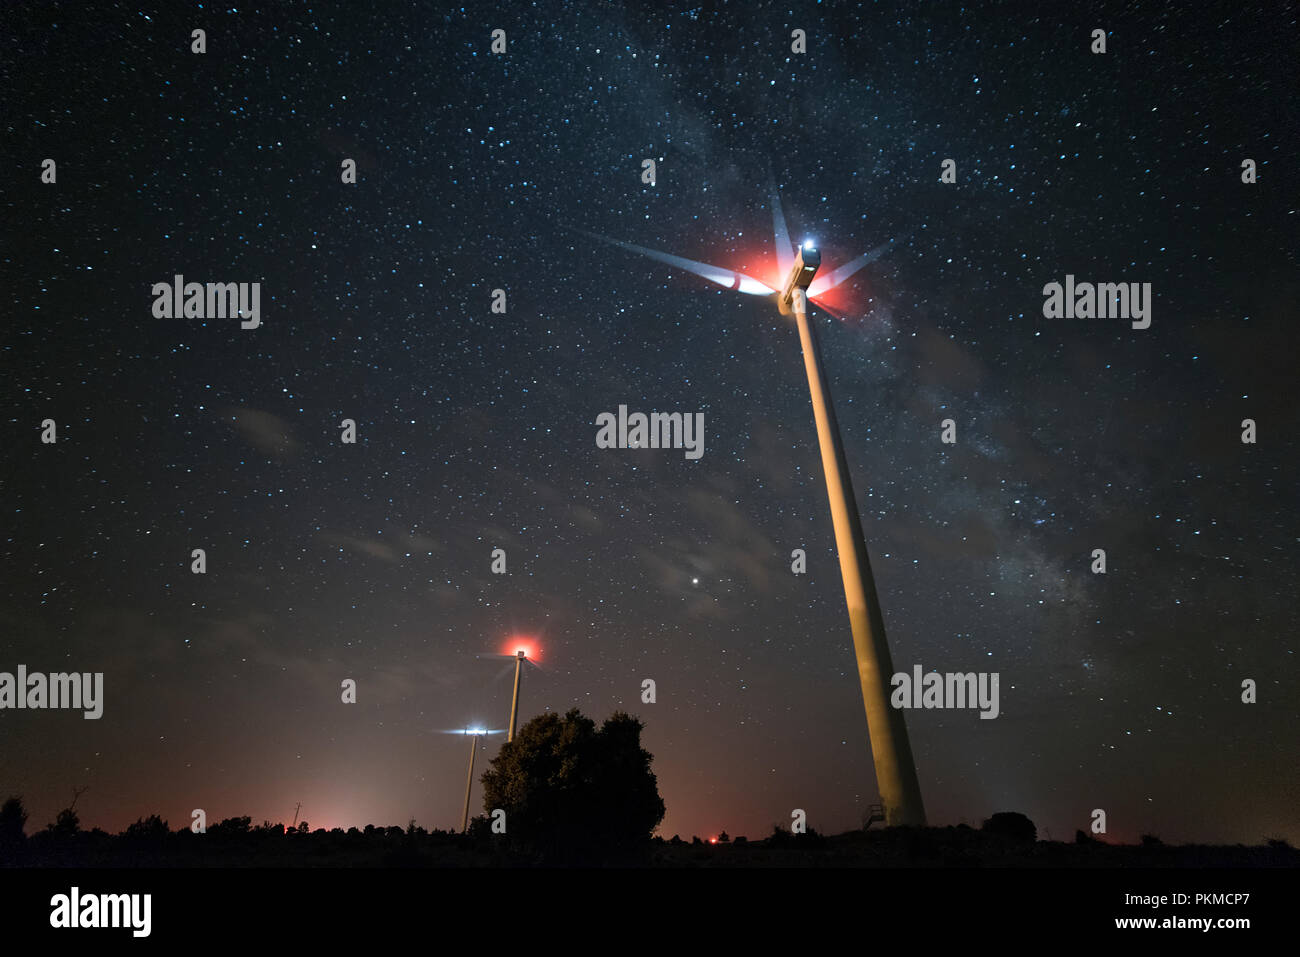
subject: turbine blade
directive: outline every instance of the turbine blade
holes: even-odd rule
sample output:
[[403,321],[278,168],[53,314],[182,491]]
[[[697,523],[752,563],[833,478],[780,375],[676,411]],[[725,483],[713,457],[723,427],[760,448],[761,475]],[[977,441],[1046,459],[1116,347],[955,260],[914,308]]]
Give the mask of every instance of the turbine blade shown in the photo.
[[866,265],[878,259],[886,253],[896,240],[891,240],[863,254],[850,262],[839,267],[828,274],[816,277],[806,292],[809,298],[814,298],[838,286]]
[[771,200],[770,201],[774,226],[774,241],[776,252],[778,268],[778,273],[782,278],[788,275],[794,261],[794,254],[782,208],[779,192],[774,178],[769,170]]
[[573,230],[592,238],[626,250],[632,251],[699,276],[719,285],[753,295],[770,295],[776,291],[753,277],[745,274],[651,249],[634,244],[607,238],[581,229]]

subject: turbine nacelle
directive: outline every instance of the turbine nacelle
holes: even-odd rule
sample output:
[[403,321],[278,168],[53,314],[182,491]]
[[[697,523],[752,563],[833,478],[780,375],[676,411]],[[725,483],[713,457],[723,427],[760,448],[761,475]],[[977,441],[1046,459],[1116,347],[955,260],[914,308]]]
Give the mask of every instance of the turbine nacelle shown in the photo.
[[799,248],[789,274],[778,297],[778,306],[783,315],[791,315],[795,290],[806,292],[814,277],[821,262],[820,252],[812,244],[810,240]]

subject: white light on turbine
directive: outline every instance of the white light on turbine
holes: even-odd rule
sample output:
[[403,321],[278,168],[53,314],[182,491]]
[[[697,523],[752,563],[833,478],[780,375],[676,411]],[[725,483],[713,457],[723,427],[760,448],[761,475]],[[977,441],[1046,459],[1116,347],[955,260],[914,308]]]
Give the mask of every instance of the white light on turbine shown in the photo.
[[466,736],[484,736],[498,734],[502,733],[501,729],[469,728],[458,729],[441,731],[440,733],[452,734]]

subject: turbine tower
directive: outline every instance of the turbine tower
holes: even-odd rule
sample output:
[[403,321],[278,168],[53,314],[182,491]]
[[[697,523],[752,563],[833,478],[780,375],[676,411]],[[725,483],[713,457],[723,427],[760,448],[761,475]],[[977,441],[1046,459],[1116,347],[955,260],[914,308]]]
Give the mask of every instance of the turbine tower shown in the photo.
[[516,732],[520,689],[521,684],[522,666],[527,657],[525,650],[519,650],[516,654],[516,663],[510,720],[508,736],[508,742],[512,741]]
[[[890,683],[893,668],[883,621],[841,437],[827,383],[815,327],[807,317],[807,290],[820,264],[819,251],[808,240],[796,256],[778,302],[783,313],[792,312],[797,321],[826,482],[878,784],[888,826],[925,826],[926,819],[903,713],[889,705]],[[778,220],[778,236],[784,224]]]
[[471,745],[470,758],[463,812],[461,833],[466,833],[468,826],[469,810],[473,779],[473,772],[479,736],[489,733],[481,729],[465,729],[464,734],[470,737]]

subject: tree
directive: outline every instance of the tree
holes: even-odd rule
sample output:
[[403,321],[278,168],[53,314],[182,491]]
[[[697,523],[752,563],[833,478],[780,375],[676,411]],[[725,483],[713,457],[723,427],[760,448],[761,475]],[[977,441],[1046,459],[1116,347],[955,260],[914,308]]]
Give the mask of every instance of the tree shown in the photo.
[[574,708],[562,717],[553,713],[539,715],[523,726],[512,742],[505,743],[482,777],[485,811],[490,819],[497,809],[504,810],[509,844],[547,860],[576,862],[620,859],[644,847],[666,812],[651,767],[652,755],[641,747],[642,722],[623,712],[616,712],[598,729],[593,721]]
[[79,798],[90,788],[86,787],[77,788],[74,784],[73,791],[73,799],[70,805],[59,812],[54,823],[47,825],[47,832],[65,836],[71,836],[76,834],[80,831],[79,818],[75,811],[75,806]]
[[24,829],[28,817],[20,796],[10,796],[0,808],[0,844],[13,844],[20,843],[25,839]]
[[766,840],[769,847],[783,847],[788,846],[795,837],[788,828],[785,827],[779,822],[773,824],[773,829],[771,834]]
[[70,806],[62,810],[58,813],[56,821],[47,826],[47,831],[64,836],[71,836],[79,832],[79,817]]
[[225,819],[218,823],[209,826],[207,830],[208,834],[224,837],[232,837],[243,838],[250,834],[251,822],[251,816],[239,816]]
[[148,842],[156,842],[168,836],[170,832],[168,823],[160,818],[158,814],[153,814],[146,818],[138,818],[136,822],[128,826],[124,833],[124,837],[133,841]]

